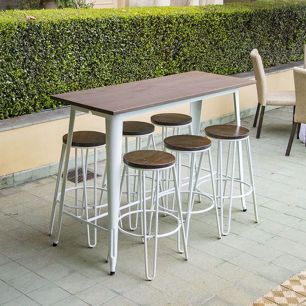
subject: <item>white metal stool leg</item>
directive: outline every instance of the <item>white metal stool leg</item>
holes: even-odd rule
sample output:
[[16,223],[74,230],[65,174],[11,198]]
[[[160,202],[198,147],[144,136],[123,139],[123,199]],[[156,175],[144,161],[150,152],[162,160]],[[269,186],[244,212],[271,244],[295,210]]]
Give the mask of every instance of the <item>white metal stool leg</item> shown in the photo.
[[[242,183],[244,180],[243,160],[242,148],[242,144],[240,140],[238,143],[238,156],[239,174],[239,178]],[[247,210],[245,198],[244,196],[241,197],[242,211],[244,212],[248,211]],[[240,183],[240,192],[243,196],[244,192],[244,184]]]
[[[125,181],[125,188],[127,196],[127,203],[131,203],[136,201],[136,196],[138,192],[138,187],[139,176],[135,174],[137,173],[135,169],[130,169],[124,165],[122,177],[121,182],[121,194],[123,191],[123,181]],[[136,214],[134,224],[132,220],[132,214],[128,215],[129,222],[129,229],[134,232],[138,226],[139,219],[138,214]],[[144,137],[147,136],[147,149],[149,149],[151,145],[155,150],[155,144],[154,137],[153,133],[147,135],[143,135]],[[135,137],[136,141],[135,148],[136,151],[142,149],[142,136],[130,136],[131,137]],[[128,136],[125,136],[125,149],[124,153],[129,152]],[[128,207],[129,212],[131,212],[132,206]],[[135,206],[137,211],[139,209],[138,205]],[[131,179],[133,183],[131,187]],[[132,175],[132,180],[131,178]]]
[[[144,246],[145,266],[145,274],[147,279],[150,280],[154,279],[156,275],[157,254],[158,238],[158,209],[159,205],[157,203],[155,206],[155,223],[154,244],[153,265],[151,274],[149,271],[148,254],[148,239],[147,219],[146,196],[146,185],[145,187],[146,182],[145,175],[144,171],[139,171],[141,190],[141,197],[142,217],[143,223],[142,221]],[[158,184],[159,177],[159,173],[157,173],[157,182]],[[157,200],[158,198],[158,193],[157,195]]]
[[[225,177],[223,192],[223,196],[224,195],[226,194],[227,182],[229,178],[229,168],[231,156],[232,144],[232,142],[229,142],[229,144],[227,158],[226,164]],[[223,200],[224,202],[224,197]]]
[[178,213],[179,221],[181,225],[180,230],[183,241],[183,246],[184,250],[185,260],[188,260],[188,255],[187,242],[186,233],[184,227],[184,222],[182,208],[180,191],[178,187],[178,180],[175,167],[172,168],[174,180],[175,190],[178,206]]
[[251,183],[252,189],[252,193],[254,210],[255,220],[257,224],[259,221],[258,214],[256,197],[255,188],[254,178],[253,171],[252,159],[250,146],[250,142],[249,138],[247,138],[246,143],[248,159],[249,169]]
[[186,225],[185,229],[187,242],[188,242],[189,235],[189,231],[191,215],[192,210],[193,206],[194,199],[195,183],[194,177],[195,165],[195,153],[191,153],[190,172],[189,187],[188,204],[187,208]]
[[234,174],[235,169],[236,151],[236,147],[237,145],[235,141],[233,144],[233,159],[232,164],[231,179],[230,196],[229,201],[230,201],[229,205],[228,218],[228,222],[227,229],[225,232],[224,225],[224,204],[222,200],[221,205],[221,220],[222,228],[221,226],[222,234],[224,235],[228,235],[230,231],[231,221],[232,206],[233,200],[233,194],[234,182],[234,178],[235,172]]
[[[218,196],[221,200],[221,229],[222,235],[228,235],[230,231],[231,225],[232,208],[233,204],[233,199],[238,198],[244,198],[248,195],[252,193],[254,209],[255,222],[258,222],[258,212],[257,208],[255,188],[253,172],[251,152],[250,145],[249,136],[248,138],[232,141],[231,147],[233,147],[232,158],[231,170],[231,174],[228,173],[228,166],[231,160],[230,154],[228,154],[227,165],[227,169],[224,177],[218,170],[219,187],[222,184],[220,184],[224,179],[224,189],[221,193],[219,188],[219,194]],[[249,170],[250,178],[250,185],[241,179],[241,168],[239,162],[242,156],[241,151],[239,154],[239,149],[242,148],[242,142],[246,142],[245,143],[247,154]],[[224,212],[224,199],[229,199],[228,217],[225,219]],[[240,195],[234,195],[234,182],[239,183],[240,191]],[[235,178],[235,174],[236,158],[238,158],[238,162],[239,178]],[[230,192],[228,197],[226,194],[226,187],[225,187],[228,179],[230,182]],[[242,184],[248,186],[250,190],[246,193],[243,188],[241,188]],[[218,154],[219,158],[223,155],[219,150]],[[227,227],[225,227],[224,220],[227,219]],[[221,143],[221,140],[218,141]]]
[[[84,157],[84,153],[82,148],[81,150],[82,164],[83,185],[83,205],[85,212],[85,220],[88,220],[89,218],[88,195],[87,197],[87,172],[88,152],[88,148],[86,151],[86,157]],[[94,241],[92,243],[90,232],[91,228],[89,224],[86,225],[87,229],[87,234],[88,246],[92,248],[93,247],[96,245],[96,237],[94,237]]]
[[[218,207],[221,208],[222,208],[223,198],[223,176],[223,170],[222,172],[223,164],[223,156],[222,151],[223,149],[222,142],[220,139],[218,142],[218,161],[219,169],[217,170],[218,176]],[[221,228],[223,228],[223,221],[221,217]]]
[[209,165],[210,169],[211,179],[212,188],[214,204],[216,217],[217,226],[218,234],[218,236],[219,240],[221,237],[221,231],[219,219],[219,216],[217,204],[217,199],[215,187],[215,182],[213,169],[213,165],[211,155],[211,150],[208,150]]
[[[219,215],[217,205],[217,198],[215,188],[215,182],[213,169],[211,155],[211,151],[209,147],[203,151],[189,152],[190,157],[189,172],[188,195],[187,210],[183,213],[186,215],[185,222],[185,226],[186,240],[188,244],[188,241],[190,228],[191,216],[195,213],[203,213],[213,209],[215,210],[217,226],[218,238],[221,238],[221,231],[220,226]],[[198,189],[200,176],[200,173],[202,169],[202,164],[204,157],[204,153],[208,153],[210,178],[212,186],[212,196],[201,192]],[[197,195],[207,197],[213,203],[210,207],[200,210],[194,211],[195,197]],[[183,152],[186,153],[189,151],[177,151],[177,162],[178,174],[182,166],[180,162],[181,161],[180,156]],[[180,173],[178,182],[179,186],[179,190],[181,190],[180,183],[181,185]],[[198,159],[198,165],[196,162],[196,154],[200,155]],[[178,244],[178,249],[181,250],[179,242]],[[184,190],[180,192],[185,192]]]

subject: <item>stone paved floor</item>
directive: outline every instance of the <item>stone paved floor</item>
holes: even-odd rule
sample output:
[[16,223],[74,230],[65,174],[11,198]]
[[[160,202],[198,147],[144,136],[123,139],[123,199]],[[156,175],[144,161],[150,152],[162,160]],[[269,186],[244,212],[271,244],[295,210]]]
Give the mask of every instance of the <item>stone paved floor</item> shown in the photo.
[[[55,178],[51,177],[10,189],[0,190],[0,305],[101,305],[232,305],[247,305],[306,267],[306,148],[296,140],[293,146],[292,154],[289,158],[284,156],[290,129],[291,112],[287,108],[267,112],[262,133],[262,139],[254,140],[255,129],[251,129],[252,137],[252,146],[260,219],[259,225],[254,223],[252,205],[248,201],[248,211],[242,214],[240,202],[234,202],[232,229],[231,235],[216,240],[215,219],[213,214],[199,215],[192,220],[189,250],[190,261],[186,262],[175,251],[175,238],[160,239],[157,277],[153,282],[144,281],[143,256],[143,246],[134,239],[120,235],[119,248],[118,269],[116,275],[112,277],[108,276],[108,265],[104,262],[107,251],[107,241],[105,232],[100,233],[98,246],[93,249],[87,248],[84,226],[66,217],[59,246],[55,248],[51,246],[47,231]],[[250,127],[253,117],[243,121],[245,126]]]

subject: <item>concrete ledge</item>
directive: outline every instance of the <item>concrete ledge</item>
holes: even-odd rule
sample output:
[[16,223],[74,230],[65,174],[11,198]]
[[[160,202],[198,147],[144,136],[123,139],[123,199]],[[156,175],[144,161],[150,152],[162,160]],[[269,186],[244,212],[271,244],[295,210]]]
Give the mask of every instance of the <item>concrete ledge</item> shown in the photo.
[[[37,124],[63,119],[69,118],[70,112],[70,106],[63,106],[63,107],[55,109],[41,111],[41,112],[29,114],[11,118],[0,120],[0,132],[21,128]],[[77,112],[76,115],[79,116],[85,114],[81,112]]]

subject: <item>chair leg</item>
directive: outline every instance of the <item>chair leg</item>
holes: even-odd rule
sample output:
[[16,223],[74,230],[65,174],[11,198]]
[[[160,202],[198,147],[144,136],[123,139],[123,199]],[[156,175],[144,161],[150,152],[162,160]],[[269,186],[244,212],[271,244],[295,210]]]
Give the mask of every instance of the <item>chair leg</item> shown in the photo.
[[297,139],[299,139],[299,136],[301,127],[301,123],[298,123],[297,130]]
[[289,156],[290,154],[292,145],[296,130],[298,123],[294,122],[292,125],[291,135],[290,136],[286,152],[285,156]]
[[262,105],[261,107],[260,116],[258,124],[257,132],[256,137],[258,139],[260,138],[261,130],[264,116],[265,110],[265,106]]
[[292,123],[294,123],[294,120],[296,107],[294,104],[293,108],[293,112]]
[[258,118],[260,110],[260,106],[261,106],[259,102],[257,105],[254,121],[253,123],[253,127],[256,127],[257,125]]

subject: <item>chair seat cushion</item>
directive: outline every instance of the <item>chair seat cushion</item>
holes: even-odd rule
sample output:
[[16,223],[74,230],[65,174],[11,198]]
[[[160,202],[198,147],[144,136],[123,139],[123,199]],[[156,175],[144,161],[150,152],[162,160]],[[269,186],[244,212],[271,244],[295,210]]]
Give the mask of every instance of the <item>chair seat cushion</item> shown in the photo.
[[267,98],[267,105],[282,106],[294,106],[296,102],[295,92],[293,91],[274,91],[276,92],[272,92],[268,93]]

